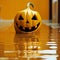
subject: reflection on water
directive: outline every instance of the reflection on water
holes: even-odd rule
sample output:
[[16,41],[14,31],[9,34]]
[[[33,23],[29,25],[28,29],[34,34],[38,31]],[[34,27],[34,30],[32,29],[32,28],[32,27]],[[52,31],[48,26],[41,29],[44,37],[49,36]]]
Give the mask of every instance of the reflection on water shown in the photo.
[[[4,33],[4,37],[3,35],[3,31],[0,35],[0,60],[59,60],[60,59],[59,57],[60,51],[59,53],[59,48],[58,48],[60,44],[59,41],[60,43],[59,39],[60,39],[58,31],[60,30],[58,29],[53,29],[47,26],[43,25],[41,28],[39,33],[34,33],[26,34],[22,34],[8,33]],[[44,28],[46,29],[43,29]]]
[[[48,42],[50,41],[44,42],[44,43],[40,40],[39,35],[34,35],[36,34],[32,35],[28,35],[28,37],[27,38],[23,37],[20,37],[23,35],[19,34],[16,34],[15,37],[14,42],[15,40],[16,45],[15,43],[16,50],[17,50],[19,54],[18,53],[19,58],[23,57],[24,58],[29,58],[29,60],[33,58],[39,60],[39,59],[43,60],[41,59],[47,60],[51,60],[49,59],[53,60],[57,60],[58,55],[57,54],[57,44],[54,40],[54,42],[52,41]],[[41,49],[45,47],[42,46],[45,46],[46,49]],[[45,43],[46,43],[47,44],[45,44]],[[43,45],[43,44],[44,44],[44,45]]]

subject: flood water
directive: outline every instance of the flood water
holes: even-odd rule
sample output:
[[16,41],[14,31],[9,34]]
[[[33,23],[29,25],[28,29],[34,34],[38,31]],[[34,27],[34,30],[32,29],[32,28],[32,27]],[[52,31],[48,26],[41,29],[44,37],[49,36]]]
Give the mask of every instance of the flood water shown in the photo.
[[24,33],[20,34],[17,34],[11,30],[13,30],[13,27],[11,26],[8,28],[4,30],[1,30],[0,28],[0,60],[60,60],[60,28],[54,28],[56,29],[49,27],[51,26],[48,26],[44,24],[43,23],[39,31],[35,33],[27,33],[29,34]]

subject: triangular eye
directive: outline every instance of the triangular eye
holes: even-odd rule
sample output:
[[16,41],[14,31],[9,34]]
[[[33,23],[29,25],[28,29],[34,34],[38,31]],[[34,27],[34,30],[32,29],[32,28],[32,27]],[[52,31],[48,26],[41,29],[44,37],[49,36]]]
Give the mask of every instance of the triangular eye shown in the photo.
[[37,20],[37,18],[35,14],[32,18],[32,20]]
[[22,16],[20,14],[19,20],[24,20]]

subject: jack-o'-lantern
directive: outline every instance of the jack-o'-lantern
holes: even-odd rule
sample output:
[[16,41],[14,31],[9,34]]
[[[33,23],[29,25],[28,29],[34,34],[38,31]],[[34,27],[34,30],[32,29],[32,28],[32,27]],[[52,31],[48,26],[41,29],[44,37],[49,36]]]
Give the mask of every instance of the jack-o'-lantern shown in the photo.
[[20,33],[21,32],[27,32],[25,33],[30,32],[32,32],[37,30],[37,28],[38,30],[41,24],[41,19],[40,15],[37,11],[33,11],[31,8],[31,6],[34,7],[34,5],[33,4],[29,2],[27,5],[27,9],[20,11],[16,14],[14,21],[14,25],[16,32]]

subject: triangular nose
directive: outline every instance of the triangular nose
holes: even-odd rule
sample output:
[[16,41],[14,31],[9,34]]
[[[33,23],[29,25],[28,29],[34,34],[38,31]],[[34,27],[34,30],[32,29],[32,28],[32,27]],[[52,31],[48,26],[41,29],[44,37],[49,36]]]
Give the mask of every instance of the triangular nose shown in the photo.
[[29,21],[26,21],[26,23],[29,23]]

